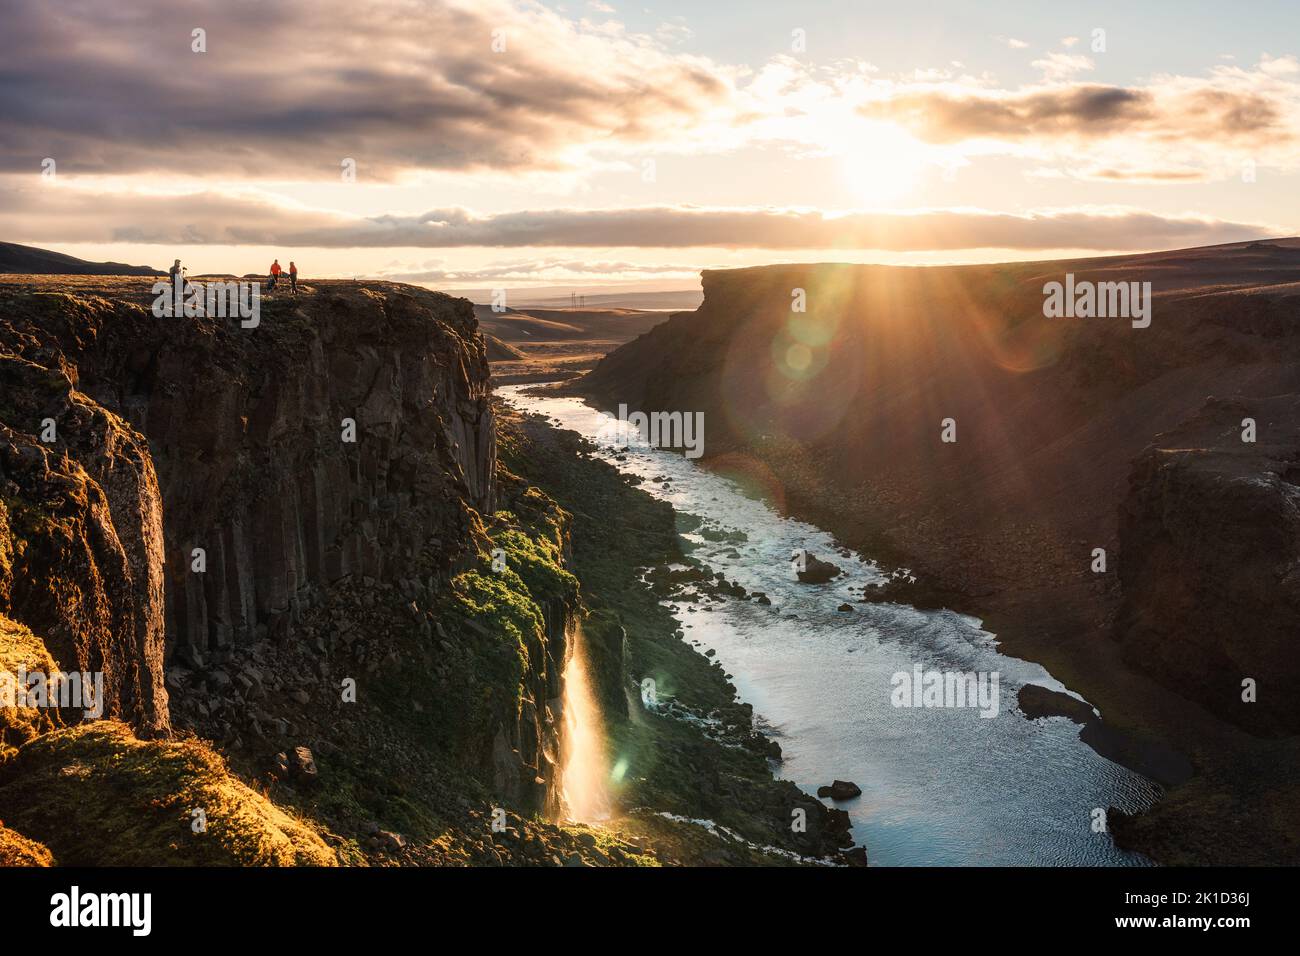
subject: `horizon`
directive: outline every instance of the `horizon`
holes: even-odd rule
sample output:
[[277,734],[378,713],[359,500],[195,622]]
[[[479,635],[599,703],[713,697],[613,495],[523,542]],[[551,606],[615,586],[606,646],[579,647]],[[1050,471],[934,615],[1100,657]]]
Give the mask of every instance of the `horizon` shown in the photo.
[[[523,308],[552,308],[564,298],[574,296],[614,300],[576,308],[603,309],[633,309],[642,311],[671,313],[684,310],[677,307],[625,306],[618,303],[641,297],[668,296],[698,296],[703,300],[702,277],[704,272],[722,272],[791,267],[856,267],[936,269],[988,266],[992,267],[1073,262],[1090,262],[1266,244],[1300,241],[1300,235],[1262,237],[1201,246],[1154,249],[1137,252],[1097,254],[1062,259],[1050,258],[1031,258],[966,262],[926,262],[922,263],[837,260],[783,260],[702,270],[694,284],[645,281],[610,282],[602,285],[569,286],[553,285],[520,285],[511,287],[525,296],[513,299],[514,305]],[[490,305],[495,289],[484,287],[449,288],[425,282],[412,282],[385,276],[340,275],[313,277],[319,280],[391,282],[446,292],[469,300],[476,305]],[[190,272],[187,267],[187,277],[197,280],[207,278],[259,278],[261,273],[207,272]],[[156,268],[148,263],[118,262],[123,266],[152,268],[161,275],[166,275],[166,268]],[[59,249],[46,250],[71,254]]]
[[643,8],[621,3],[425,2],[367,14],[294,0],[256,18],[229,4],[148,2],[120,12],[58,1],[0,12],[0,45],[11,77],[0,224],[6,239],[92,260],[154,265],[180,256],[192,273],[262,274],[273,257],[297,259],[305,277],[389,279],[445,290],[561,288],[587,294],[694,290],[701,271],[797,262],[946,265],[1071,259],[1215,245],[1299,234],[1300,58],[1275,40],[1300,12],[1269,3],[1272,14],[1223,25],[1209,4],[1096,5],[1085,14],[994,4],[976,14],[950,2],[931,10],[844,9],[818,2],[792,12],[776,2],[702,11],[676,1]]

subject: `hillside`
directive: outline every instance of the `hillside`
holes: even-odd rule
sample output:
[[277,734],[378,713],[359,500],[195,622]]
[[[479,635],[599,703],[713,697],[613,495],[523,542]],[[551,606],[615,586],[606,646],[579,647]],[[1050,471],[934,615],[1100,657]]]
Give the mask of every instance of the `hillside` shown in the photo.
[[[707,461],[764,487],[790,511],[833,530],[844,541],[914,570],[918,583],[890,587],[886,597],[912,603],[954,606],[982,617],[1012,654],[1037,660],[1099,707],[1108,724],[1129,736],[1119,756],[1150,773],[1160,748],[1174,746],[1204,772],[1224,775],[1294,751],[1300,708],[1284,687],[1294,665],[1277,633],[1295,628],[1295,553],[1285,534],[1260,535],[1248,529],[1294,522],[1300,422],[1292,396],[1300,394],[1300,241],[1281,240],[1101,259],[962,267],[781,266],[704,273],[705,302],[615,351],[572,388],[608,406],[705,412]],[[1154,292],[1151,326],[1137,329],[1125,318],[1045,318],[1043,286],[1070,273],[1080,281],[1150,281]],[[1233,558],[1251,550],[1251,582],[1224,613],[1208,584]],[[1245,676],[1274,687],[1253,706],[1239,698]],[[1258,443],[1242,451],[1241,418],[1258,420]],[[1150,458],[1188,458],[1175,476]],[[1105,572],[1091,570],[1096,547],[1109,556]],[[807,313],[792,312],[792,295],[806,293]],[[954,420],[956,442],[942,441],[944,419]],[[1176,592],[1153,583],[1182,579]]]
[[91,262],[67,255],[34,247],[0,241],[0,274],[63,275],[146,276],[163,275],[166,271],[143,266],[135,266],[112,262]]
[[608,309],[508,309],[503,312],[494,312],[491,306],[475,305],[475,314],[485,332],[511,344],[565,341],[629,341],[666,319],[663,313],[614,308]]
[[568,378],[593,367],[597,361],[611,350],[663,322],[668,317],[663,313],[614,308],[564,309],[511,309],[496,313],[490,306],[475,305],[474,310],[483,331],[489,340],[489,360],[492,364],[494,382],[498,384]]

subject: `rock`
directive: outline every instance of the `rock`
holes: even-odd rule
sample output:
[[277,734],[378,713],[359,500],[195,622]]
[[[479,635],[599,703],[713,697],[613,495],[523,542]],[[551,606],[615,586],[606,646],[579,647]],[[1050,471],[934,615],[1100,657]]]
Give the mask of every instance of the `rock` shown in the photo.
[[868,864],[867,848],[860,846],[856,846],[841,852],[841,858],[848,866],[857,867],[866,867]]
[[841,603],[837,609],[840,612],[851,612],[853,609],[852,605],[847,603]]
[[199,650],[188,643],[178,646],[174,654],[174,659],[179,663],[184,665],[193,670],[202,671],[204,667],[204,660]]
[[409,844],[409,840],[401,834],[390,831],[380,830],[375,834],[380,848],[390,853],[396,854],[406,849]]
[[796,571],[798,580],[802,583],[815,584],[826,583],[842,573],[841,569],[829,562],[823,561],[809,552],[805,552],[804,569]]
[[1020,690],[1017,698],[1021,711],[1030,719],[1054,716],[1063,716],[1079,724],[1086,724],[1096,718],[1092,707],[1086,703],[1064,693],[1033,684],[1026,684]]
[[[1296,654],[1296,624],[1300,614],[1300,396],[1292,394],[1263,398],[1208,398],[1196,414],[1157,439],[1132,462],[1127,494],[1119,513],[1120,557],[1117,568],[1122,600],[1114,630],[1126,661],[1164,686],[1258,736],[1285,736],[1300,733],[1300,694],[1262,692],[1266,682],[1279,689],[1300,685],[1300,655]],[[1259,681],[1259,693],[1252,703],[1243,702],[1243,678]],[[1256,441],[1240,439],[1245,419],[1259,423]]]
[[293,751],[290,760],[290,770],[293,777],[302,782],[311,784],[316,783],[319,779],[318,769],[311,750],[305,746],[296,746]]
[[842,845],[847,846],[852,844],[851,829],[851,820],[848,812],[837,808],[828,808],[826,812],[827,816],[826,831]]
[[861,795],[862,791],[855,783],[836,779],[831,785],[818,787],[817,794],[820,799],[828,797],[834,800],[845,800],[854,798]]

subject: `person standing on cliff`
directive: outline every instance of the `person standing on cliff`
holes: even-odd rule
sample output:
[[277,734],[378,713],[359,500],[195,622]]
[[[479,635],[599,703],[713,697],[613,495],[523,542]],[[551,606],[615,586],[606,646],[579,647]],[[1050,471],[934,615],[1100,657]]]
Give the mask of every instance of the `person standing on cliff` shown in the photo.
[[291,286],[291,291],[295,296],[297,292],[297,281],[298,271],[295,263],[291,260],[289,268],[289,274]]
[[273,262],[270,268],[270,277],[268,287],[268,291],[273,290],[283,270],[276,258]]

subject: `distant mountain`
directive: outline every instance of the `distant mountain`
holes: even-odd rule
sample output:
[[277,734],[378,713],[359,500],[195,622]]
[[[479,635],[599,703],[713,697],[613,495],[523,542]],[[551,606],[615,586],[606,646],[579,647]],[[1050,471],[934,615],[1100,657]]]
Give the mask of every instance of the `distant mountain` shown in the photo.
[[475,305],[474,310],[483,331],[505,342],[514,344],[567,341],[602,341],[618,343],[629,341],[665,320],[667,316],[662,312],[607,308],[569,309],[533,309],[513,308],[500,313],[494,312],[490,306]]
[[[618,308],[636,310],[676,311],[697,309],[703,300],[703,291],[698,289],[646,292],[619,292],[583,295],[583,308]],[[525,298],[523,293],[515,296],[515,304],[535,307],[565,309],[570,308],[570,297],[565,295],[531,298]]]
[[[580,293],[584,296],[580,308],[671,311],[691,310],[699,307],[703,298],[701,288],[660,291],[613,291]],[[536,308],[570,310],[572,303],[570,289],[557,287],[509,290],[509,308]],[[451,294],[466,298],[477,304],[491,304],[497,289],[450,289]]]
[[135,266],[112,262],[92,262],[44,249],[0,241],[0,274],[83,275],[133,275],[144,276],[163,275],[166,271],[144,266]]

